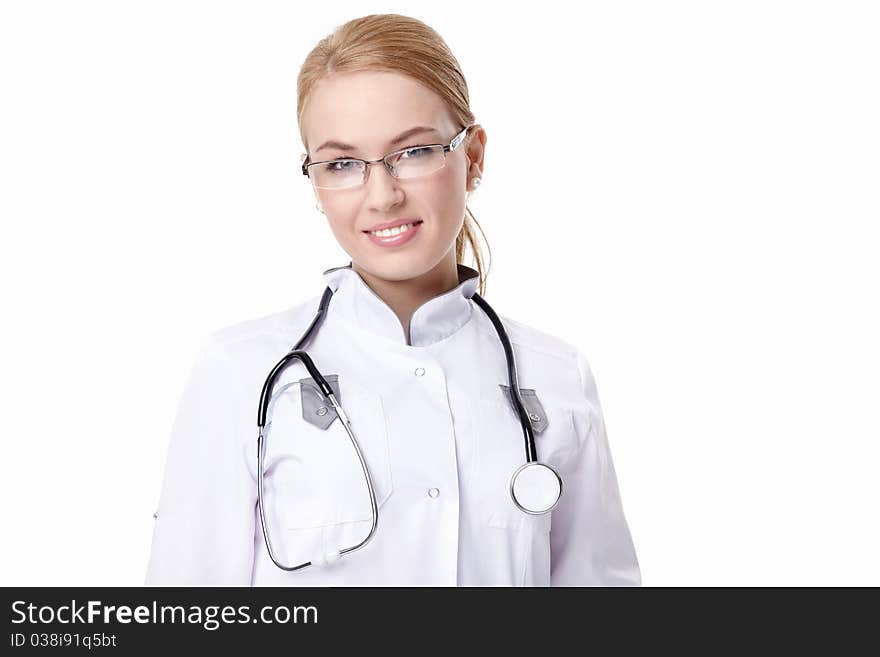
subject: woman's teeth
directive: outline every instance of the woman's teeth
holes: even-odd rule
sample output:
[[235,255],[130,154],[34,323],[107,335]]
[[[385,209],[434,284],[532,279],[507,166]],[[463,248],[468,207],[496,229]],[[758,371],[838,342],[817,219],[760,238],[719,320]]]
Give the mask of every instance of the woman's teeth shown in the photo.
[[395,236],[408,230],[417,222],[413,222],[404,225],[398,226],[393,227],[393,228],[375,231],[370,231],[371,234],[382,237],[388,237]]

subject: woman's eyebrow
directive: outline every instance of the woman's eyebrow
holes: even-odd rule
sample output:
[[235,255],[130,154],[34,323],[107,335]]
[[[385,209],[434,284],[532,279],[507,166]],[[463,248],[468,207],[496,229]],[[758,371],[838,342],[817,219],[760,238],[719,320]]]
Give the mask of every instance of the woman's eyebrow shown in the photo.
[[[436,129],[428,126],[416,126],[405,131],[390,141],[390,145],[396,145],[416,134],[427,132],[439,133]],[[357,147],[337,141],[332,140],[324,143],[316,149],[316,153],[326,148],[334,148],[342,150],[356,150]]]

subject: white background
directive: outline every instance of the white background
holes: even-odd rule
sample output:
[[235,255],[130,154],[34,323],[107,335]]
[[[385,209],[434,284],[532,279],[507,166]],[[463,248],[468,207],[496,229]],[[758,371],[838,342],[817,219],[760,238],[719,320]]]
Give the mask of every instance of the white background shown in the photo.
[[323,290],[322,270],[347,263],[297,166],[303,148],[296,126],[296,77],[306,53],[336,26],[363,14],[393,12],[415,16],[439,31],[455,53],[469,83],[473,110],[487,133],[484,182],[470,206],[489,237],[493,258],[486,297],[498,312],[575,343],[587,355],[597,381],[626,513],[647,585],[879,585],[880,343],[878,224],[880,217],[880,23],[875,2],[547,2],[506,6],[469,2],[153,2],[3,2],[0,6],[0,211],[2,219],[2,534],[1,585],[139,585],[144,578],[170,428],[187,371],[204,336],[217,328],[293,306]]

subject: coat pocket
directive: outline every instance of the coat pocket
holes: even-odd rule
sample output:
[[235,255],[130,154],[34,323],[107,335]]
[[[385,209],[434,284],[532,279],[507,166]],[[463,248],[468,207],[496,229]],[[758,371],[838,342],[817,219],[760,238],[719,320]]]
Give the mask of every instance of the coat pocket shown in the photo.
[[[509,388],[503,385],[497,397],[481,399],[478,403],[476,470],[479,489],[479,512],[481,525],[512,530],[527,529],[539,533],[548,533],[551,529],[552,512],[538,515],[527,514],[515,506],[511,497],[510,486],[512,475],[526,460],[525,439],[520,422],[511,402]],[[532,424],[538,460],[552,466],[558,471],[576,448],[577,439],[571,410],[551,399],[543,399],[536,390],[520,388],[521,394]],[[563,496],[566,491],[563,480]]]
[[[288,529],[318,528],[341,523],[369,520],[372,514],[366,478],[351,439],[329,403],[316,409],[300,388],[309,381],[303,380],[289,383],[278,390],[270,402],[270,413],[267,418],[266,451],[264,459],[264,502],[275,525]],[[386,421],[381,397],[371,391],[342,383],[340,403],[351,423],[351,427],[372,479],[377,506],[382,507],[393,491]],[[321,408],[334,417],[336,421],[316,423],[307,419]],[[304,408],[304,398],[310,408]]]

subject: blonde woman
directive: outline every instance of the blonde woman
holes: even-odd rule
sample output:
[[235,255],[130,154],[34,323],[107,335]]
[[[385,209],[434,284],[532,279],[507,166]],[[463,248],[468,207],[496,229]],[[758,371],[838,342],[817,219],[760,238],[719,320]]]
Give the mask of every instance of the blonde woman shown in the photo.
[[[467,200],[483,177],[487,135],[469,108],[468,88],[457,61],[438,33],[416,19],[393,14],[365,16],[344,24],[316,45],[303,63],[298,80],[298,123],[305,150],[301,168],[331,231],[351,262],[323,271],[324,292],[276,315],[244,322],[213,332],[196,361],[179,407],[170,443],[147,575],[148,584],[236,584],[310,586],[524,586],[640,585],[640,569],[623,510],[594,380],[587,361],[574,345],[493,312],[484,299],[487,272]],[[476,270],[463,263],[467,247],[473,254]],[[531,509],[529,494],[543,500]]]

